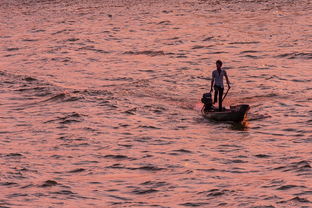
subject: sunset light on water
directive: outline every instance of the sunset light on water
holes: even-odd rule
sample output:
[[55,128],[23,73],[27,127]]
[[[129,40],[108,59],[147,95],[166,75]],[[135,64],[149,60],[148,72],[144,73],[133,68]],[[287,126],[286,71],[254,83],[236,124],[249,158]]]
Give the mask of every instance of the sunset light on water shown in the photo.
[[[155,1],[145,0],[1,0],[0,9],[0,145],[0,208],[31,207],[106,208],[143,207],[171,208],[190,207],[217,208],[303,208],[312,207],[312,83],[312,3],[308,0],[180,0]],[[216,60],[222,60],[232,86],[222,104],[228,109],[234,105],[246,104],[250,107],[247,118],[242,122],[219,122],[203,117],[201,100],[203,93],[209,92],[212,74],[216,67]]]

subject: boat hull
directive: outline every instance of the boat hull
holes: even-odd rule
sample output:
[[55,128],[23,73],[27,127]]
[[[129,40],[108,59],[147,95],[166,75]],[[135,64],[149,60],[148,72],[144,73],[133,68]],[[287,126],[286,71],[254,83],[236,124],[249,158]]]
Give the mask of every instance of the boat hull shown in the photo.
[[204,111],[202,112],[204,117],[212,120],[219,121],[229,121],[240,122],[244,120],[245,119],[250,108],[249,105],[244,104],[242,105],[231,106],[231,108],[227,110],[221,112],[215,111]]

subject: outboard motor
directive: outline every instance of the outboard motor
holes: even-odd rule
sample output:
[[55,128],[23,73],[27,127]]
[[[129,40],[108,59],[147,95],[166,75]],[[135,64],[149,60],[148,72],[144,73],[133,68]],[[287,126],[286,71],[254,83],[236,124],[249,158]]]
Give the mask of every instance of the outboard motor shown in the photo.
[[202,98],[201,100],[202,104],[203,102],[204,104],[203,110],[206,111],[211,111],[213,110],[213,106],[212,97],[211,93],[204,93]]

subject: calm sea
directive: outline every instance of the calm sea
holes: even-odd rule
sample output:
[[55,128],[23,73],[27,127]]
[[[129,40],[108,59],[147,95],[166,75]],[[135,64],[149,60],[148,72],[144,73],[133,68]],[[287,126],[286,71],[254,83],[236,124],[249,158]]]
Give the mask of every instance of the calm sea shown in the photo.
[[[201,0],[170,0],[166,1],[138,0],[1,0],[0,11],[0,208],[30,207],[107,208],[139,207],[172,208],[194,207],[215,208],[303,208],[312,207],[312,10],[311,0]],[[225,101],[226,106],[243,103],[251,105],[247,121],[242,124],[212,122],[202,118],[200,98],[210,87],[211,74],[217,59],[221,59],[233,85]]]

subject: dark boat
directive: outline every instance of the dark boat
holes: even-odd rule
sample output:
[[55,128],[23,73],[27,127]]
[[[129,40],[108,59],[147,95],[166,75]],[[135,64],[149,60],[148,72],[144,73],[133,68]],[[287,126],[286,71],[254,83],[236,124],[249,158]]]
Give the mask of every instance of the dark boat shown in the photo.
[[210,119],[217,121],[229,121],[240,122],[244,120],[245,119],[250,108],[249,105],[245,104],[240,104],[242,105],[231,106],[230,109],[224,109],[224,110],[220,112],[216,110],[213,109],[208,111],[203,109],[202,112],[204,117]]

